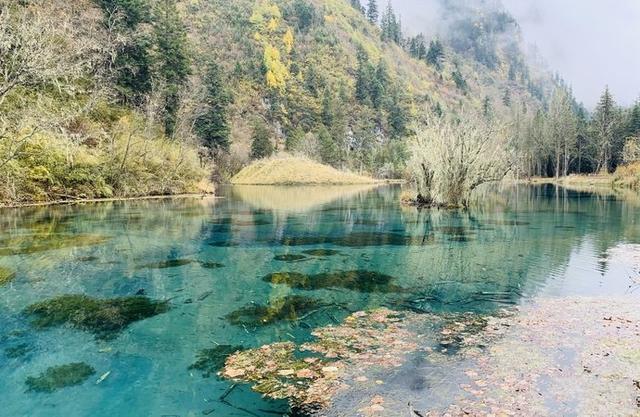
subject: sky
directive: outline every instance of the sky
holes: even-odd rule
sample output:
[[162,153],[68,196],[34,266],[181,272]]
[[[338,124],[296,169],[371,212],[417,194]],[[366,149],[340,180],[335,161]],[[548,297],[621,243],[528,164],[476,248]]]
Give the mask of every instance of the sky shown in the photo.
[[[514,15],[521,25],[525,43],[535,45],[551,70],[558,72],[573,89],[575,96],[589,108],[593,108],[607,84],[618,103],[627,106],[640,97],[640,0],[502,0],[505,7]],[[435,11],[434,0],[393,0],[394,7],[402,16],[403,23],[412,30],[430,32],[437,23],[432,20]]]

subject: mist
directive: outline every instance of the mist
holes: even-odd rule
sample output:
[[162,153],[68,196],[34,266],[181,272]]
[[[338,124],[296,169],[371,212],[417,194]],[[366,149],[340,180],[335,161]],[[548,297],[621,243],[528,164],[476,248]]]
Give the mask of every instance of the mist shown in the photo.
[[[607,84],[619,105],[629,106],[640,96],[640,17],[640,0],[618,0],[614,2],[601,0],[503,0],[504,5],[518,21],[522,30],[525,44],[534,45],[545,60],[549,70],[559,73],[572,88],[577,99],[592,109]],[[428,36],[433,36],[444,29],[439,0],[393,0],[394,7],[402,16],[403,24],[409,33],[423,32]],[[486,1],[478,0],[474,3],[487,5]]]

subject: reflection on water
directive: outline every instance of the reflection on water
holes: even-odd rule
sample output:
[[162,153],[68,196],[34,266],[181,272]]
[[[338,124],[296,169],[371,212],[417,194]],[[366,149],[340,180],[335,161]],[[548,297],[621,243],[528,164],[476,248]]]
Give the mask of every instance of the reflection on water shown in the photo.
[[[509,188],[485,197],[484,205],[465,211],[425,210],[399,206],[399,187],[241,187],[224,190],[223,199],[186,199],[128,202],[1,211],[0,219],[0,374],[4,414],[14,416],[210,415],[215,417],[266,416],[286,412],[286,403],[266,401],[242,385],[229,392],[229,383],[215,377],[226,356],[241,347],[248,348],[278,341],[306,342],[314,328],[339,322],[352,311],[382,306],[428,313],[486,311],[525,302],[535,295],[623,294],[633,290],[638,274],[616,256],[621,249],[640,245],[640,211],[635,202],[547,186]],[[70,364],[85,364],[96,370],[86,381],[46,393],[27,392],[26,380],[59,370]],[[29,305],[58,314],[52,325],[34,327]],[[103,332],[95,323],[108,323],[114,331],[111,337],[95,337]]]

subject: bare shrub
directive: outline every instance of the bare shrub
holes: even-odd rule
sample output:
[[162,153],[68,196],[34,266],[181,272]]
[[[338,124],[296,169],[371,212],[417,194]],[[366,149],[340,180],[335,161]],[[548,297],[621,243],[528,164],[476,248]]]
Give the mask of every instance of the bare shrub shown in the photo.
[[481,185],[490,182],[502,180],[509,171],[511,166],[507,144],[507,136],[505,127],[477,118],[465,116],[458,120],[449,120],[442,118],[431,118],[424,127],[417,129],[417,134],[410,144],[411,160],[409,166],[417,183],[419,204],[454,207],[467,206],[472,192]]

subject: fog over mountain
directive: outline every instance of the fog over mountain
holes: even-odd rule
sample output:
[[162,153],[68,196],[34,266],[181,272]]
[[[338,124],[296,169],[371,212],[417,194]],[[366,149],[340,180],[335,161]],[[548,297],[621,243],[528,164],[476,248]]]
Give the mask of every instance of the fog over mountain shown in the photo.
[[[596,0],[503,0],[504,5],[517,19],[522,29],[525,43],[535,45],[551,70],[556,71],[571,85],[577,98],[590,108],[594,106],[606,84],[609,86],[619,104],[630,105],[640,96],[640,23],[640,0],[618,0],[614,1]],[[440,6],[441,0],[393,0],[394,7],[402,16],[403,23],[409,32],[422,32],[430,36],[447,29],[440,18],[442,10]],[[474,0],[466,3],[480,5],[497,4],[493,1]]]

